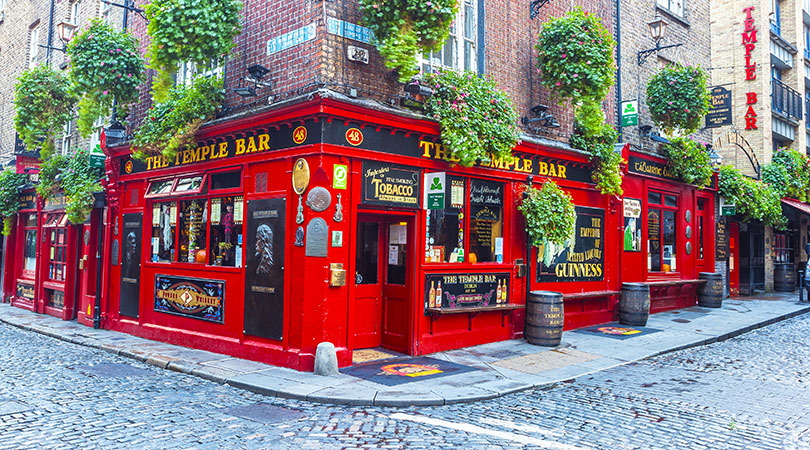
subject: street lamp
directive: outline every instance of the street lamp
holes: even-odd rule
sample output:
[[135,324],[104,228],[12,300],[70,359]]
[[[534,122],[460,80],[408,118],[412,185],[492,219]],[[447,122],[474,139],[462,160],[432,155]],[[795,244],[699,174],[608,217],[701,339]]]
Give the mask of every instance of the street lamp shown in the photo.
[[643,64],[649,56],[664,49],[678,47],[682,45],[682,43],[661,46],[660,44],[666,33],[667,23],[663,18],[656,14],[655,18],[651,21],[648,22],[649,31],[656,44],[654,48],[638,51],[637,60],[639,66]]
[[719,170],[720,166],[722,165],[723,159],[722,155],[716,152],[716,151],[710,143],[706,146],[709,151],[709,155],[712,167],[715,171]]
[[39,47],[45,48],[51,50],[58,51],[66,53],[66,48],[68,43],[72,38],[77,25],[64,21],[62,21],[56,25],[57,33],[59,37],[63,44],[61,48],[47,45],[39,44]]

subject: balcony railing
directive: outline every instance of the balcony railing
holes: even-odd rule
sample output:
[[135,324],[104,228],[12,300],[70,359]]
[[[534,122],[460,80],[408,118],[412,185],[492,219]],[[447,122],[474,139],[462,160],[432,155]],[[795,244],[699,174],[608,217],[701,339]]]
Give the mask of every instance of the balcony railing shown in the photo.
[[804,57],[806,60],[810,60],[810,50],[806,48],[804,50]]
[[770,28],[773,33],[777,35],[781,36],[781,24],[776,23],[775,21],[771,20],[770,23]]
[[797,120],[801,120],[802,116],[802,96],[797,92],[777,79],[772,79],[772,110]]

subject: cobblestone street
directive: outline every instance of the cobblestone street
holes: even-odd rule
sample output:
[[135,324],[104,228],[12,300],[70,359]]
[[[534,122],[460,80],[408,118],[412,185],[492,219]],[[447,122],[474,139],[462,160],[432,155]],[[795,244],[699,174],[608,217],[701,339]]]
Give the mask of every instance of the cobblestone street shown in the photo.
[[0,324],[0,448],[413,448],[686,449],[810,449],[810,389],[806,389],[810,377],[806,345],[810,331],[808,317],[800,316],[727,341],[683,351],[616,368],[542,390],[529,391],[479,403],[405,409],[331,406],[266,397],[43,336]]

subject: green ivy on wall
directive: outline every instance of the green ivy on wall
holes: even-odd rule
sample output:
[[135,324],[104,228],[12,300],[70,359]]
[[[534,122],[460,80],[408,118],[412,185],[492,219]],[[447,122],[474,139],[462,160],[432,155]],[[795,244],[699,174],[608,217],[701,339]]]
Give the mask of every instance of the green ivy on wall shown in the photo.
[[792,149],[786,148],[779,148],[774,153],[771,162],[763,167],[762,174],[762,179],[767,183],[782,197],[788,197],[797,199],[803,202],[808,201],[808,190],[810,190],[810,158],[806,155]]
[[20,207],[20,193],[19,188],[25,184],[28,178],[23,174],[17,174],[14,168],[7,167],[0,174],[0,214],[3,218],[3,234],[7,236],[10,234],[15,216]]
[[737,169],[731,166],[723,166],[719,169],[718,186],[718,193],[732,202],[736,205],[736,213],[746,220],[760,220],[766,225],[772,225],[782,229],[785,225],[787,219],[782,215],[781,198],[778,192],[768,184],[745,176]]
[[688,138],[679,137],[669,139],[670,143],[663,146],[665,152],[669,160],[668,164],[674,175],[686,183],[693,184],[701,188],[708,186],[711,182],[713,173],[713,169],[709,152],[705,144],[697,142]]

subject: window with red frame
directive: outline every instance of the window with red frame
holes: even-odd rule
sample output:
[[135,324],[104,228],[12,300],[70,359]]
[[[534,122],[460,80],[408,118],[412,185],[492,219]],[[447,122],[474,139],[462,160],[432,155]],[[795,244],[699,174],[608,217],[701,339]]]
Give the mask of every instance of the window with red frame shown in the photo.
[[33,277],[36,269],[36,258],[37,236],[37,213],[32,213],[25,216],[25,221],[23,225],[24,253],[24,260],[23,273],[29,276]]
[[66,275],[67,245],[67,231],[66,216],[63,214],[51,214],[45,226],[46,232],[49,238],[48,271],[48,279],[53,281],[64,282]]
[[677,272],[677,228],[676,219],[678,203],[678,196],[661,192],[651,191],[648,194],[647,223],[648,251],[648,271],[655,272]]

